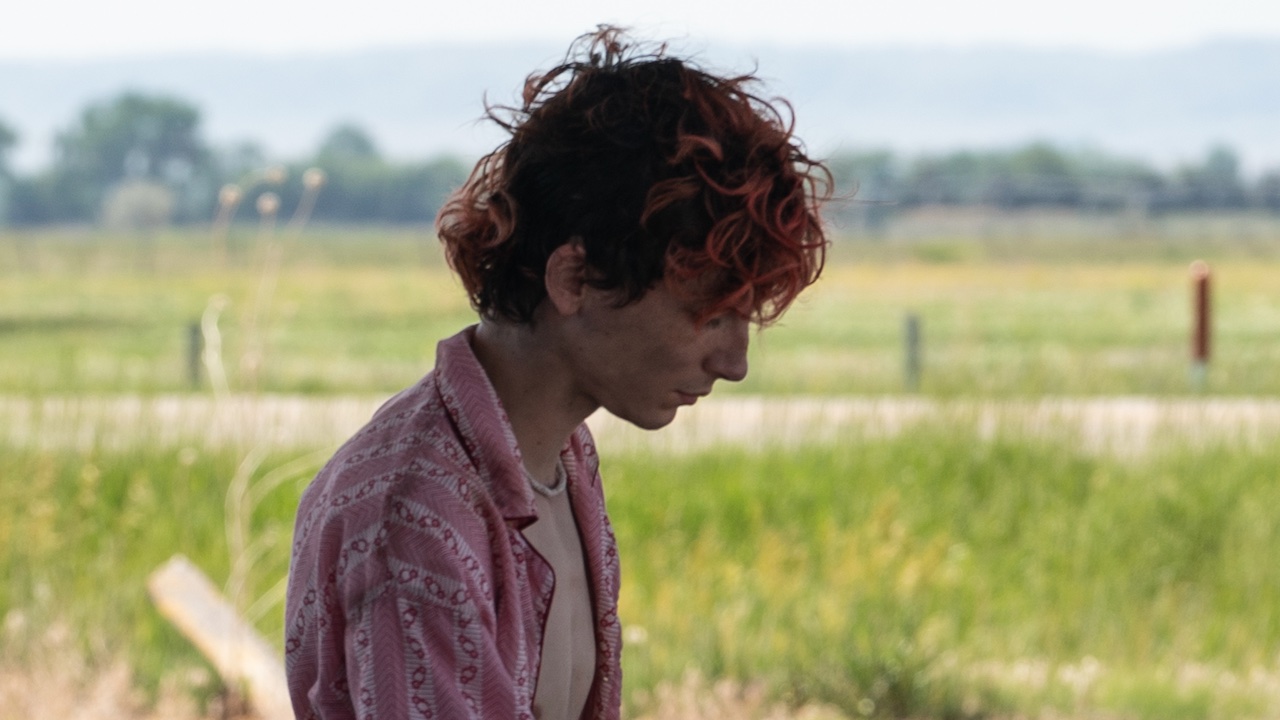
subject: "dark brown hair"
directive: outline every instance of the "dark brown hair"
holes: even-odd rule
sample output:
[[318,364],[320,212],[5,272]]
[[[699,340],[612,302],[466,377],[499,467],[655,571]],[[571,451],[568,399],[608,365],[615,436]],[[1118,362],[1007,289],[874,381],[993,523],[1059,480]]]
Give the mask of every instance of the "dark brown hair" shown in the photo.
[[527,78],[520,108],[488,106],[487,116],[510,132],[510,140],[480,160],[465,184],[448,199],[437,217],[438,234],[477,311],[485,318],[529,322],[545,295],[544,272],[549,254],[571,239],[583,245],[592,286],[618,291],[620,305],[635,301],[662,280],[682,293],[696,287],[700,300],[699,321],[732,310],[763,324],[773,321],[822,271],[827,243],[817,208],[830,194],[830,173],[793,138],[789,104],[782,100],[767,101],[752,93],[755,76],[716,77],[685,60],[667,56],[665,47],[638,53],[617,28],[605,27],[577,39],[562,65]]

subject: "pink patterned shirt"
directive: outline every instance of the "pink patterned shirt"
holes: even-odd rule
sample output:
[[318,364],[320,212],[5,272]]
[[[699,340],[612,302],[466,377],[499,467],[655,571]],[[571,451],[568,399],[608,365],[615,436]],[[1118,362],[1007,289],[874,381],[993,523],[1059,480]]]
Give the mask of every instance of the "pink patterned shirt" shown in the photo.
[[[413,387],[390,399],[320,472],[302,496],[295,531],[286,610],[286,668],[295,714],[301,719],[493,718],[531,720],[544,628],[554,586],[553,570],[520,533],[537,515],[511,426],[487,377],[470,348],[474,327],[438,344],[436,368]],[[616,544],[606,513],[594,444],[584,424],[573,433],[561,454],[568,472],[570,500],[580,528],[595,617],[597,666],[584,718],[618,719],[621,702],[621,634],[617,611],[619,580]]]

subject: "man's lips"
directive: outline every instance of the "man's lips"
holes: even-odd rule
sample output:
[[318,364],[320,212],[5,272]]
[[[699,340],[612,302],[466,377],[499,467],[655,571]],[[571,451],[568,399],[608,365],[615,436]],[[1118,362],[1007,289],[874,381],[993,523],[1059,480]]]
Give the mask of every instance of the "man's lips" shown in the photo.
[[682,405],[692,405],[696,403],[698,399],[708,394],[704,392],[700,393],[689,393],[681,391],[675,391]]

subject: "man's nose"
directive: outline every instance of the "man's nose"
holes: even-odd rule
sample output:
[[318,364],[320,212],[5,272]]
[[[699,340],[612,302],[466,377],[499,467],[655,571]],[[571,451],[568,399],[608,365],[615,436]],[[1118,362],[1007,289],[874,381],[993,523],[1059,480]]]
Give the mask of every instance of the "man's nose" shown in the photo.
[[747,354],[750,335],[750,322],[745,318],[733,317],[725,320],[731,325],[724,329],[724,337],[708,360],[708,371],[717,377],[733,382],[739,382],[747,376],[748,370]]

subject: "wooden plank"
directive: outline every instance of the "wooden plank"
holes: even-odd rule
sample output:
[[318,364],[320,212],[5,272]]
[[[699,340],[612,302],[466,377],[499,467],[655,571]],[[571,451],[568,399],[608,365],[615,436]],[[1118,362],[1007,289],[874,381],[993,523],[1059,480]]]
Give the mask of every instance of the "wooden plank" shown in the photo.
[[288,693],[283,662],[273,647],[239,616],[214,585],[199,569],[182,555],[176,555],[148,576],[148,589],[156,606],[204,655],[213,665],[227,685],[244,692],[251,705],[263,720],[291,720],[294,716]]

